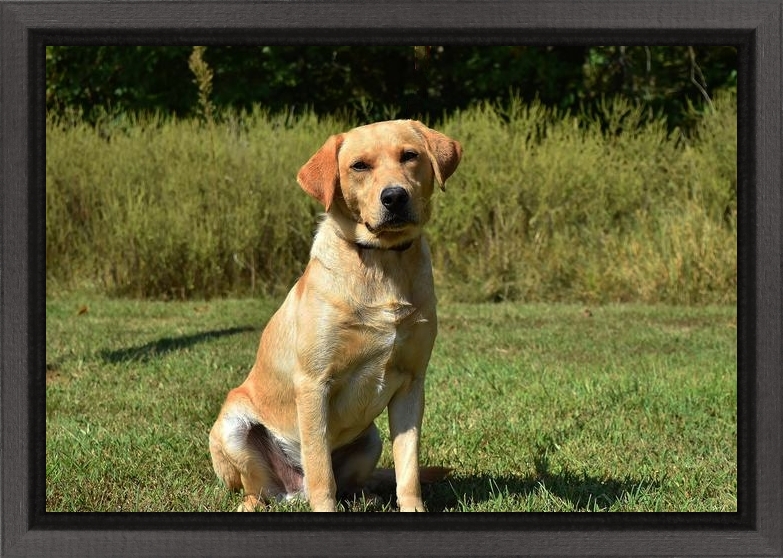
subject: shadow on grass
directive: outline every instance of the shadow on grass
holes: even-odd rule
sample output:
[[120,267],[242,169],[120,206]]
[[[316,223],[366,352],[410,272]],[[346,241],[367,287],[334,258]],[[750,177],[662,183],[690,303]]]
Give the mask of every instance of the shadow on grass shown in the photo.
[[466,506],[479,505],[497,500],[502,507],[502,501],[515,496],[524,499],[531,495],[548,494],[547,499],[554,497],[566,503],[565,508],[575,511],[585,511],[604,510],[619,502],[626,501],[642,488],[646,490],[653,485],[631,479],[617,480],[578,475],[567,472],[563,474],[553,474],[542,477],[533,476],[523,477],[512,475],[495,476],[491,475],[478,475],[448,479],[438,484],[425,488],[429,511],[460,511]]
[[[449,478],[434,484],[422,485],[422,496],[429,512],[448,512],[473,511],[478,508],[482,511],[534,512],[539,511],[605,511],[616,505],[636,498],[641,493],[657,487],[656,483],[644,481],[605,479],[566,472],[562,474],[550,474],[543,476],[490,475],[486,474]],[[384,486],[373,491],[374,498],[367,502],[343,501],[346,510],[378,512],[396,510],[396,498],[393,486]],[[532,495],[540,502],[545,502],[552,508],[546,509],[509,509],[512,497],[515,506]]]
[[463,477],[456,477],[426,488],[430,511],[460,510],[466,506],[498,501],[501,506],[503,501],[510,497],[525,499],[531,495],[548,500],[556,499],[564,502],[567,509],[575,511],[605,510],[618,503],[636,499],[640,493],[657,488],[657,483],[649,481],[642,481],[631,478],[616,479],[597,477],[585,474],[579,474],[566,470],[555,473],[551,472],[546,450],[540,448],[538,455],[534,460],[535,474],[524,477],[512,475],[490,475],[486,474]]
[[227,336],[253,331],[258,331],[258,327],[243,326],[210,331],[177,337],[167,337],[139,346],[110,351],[105,349],[98,354],[104,361],[114,364],[129,362],[145,362],[170,352],[190,347],[197,344]]

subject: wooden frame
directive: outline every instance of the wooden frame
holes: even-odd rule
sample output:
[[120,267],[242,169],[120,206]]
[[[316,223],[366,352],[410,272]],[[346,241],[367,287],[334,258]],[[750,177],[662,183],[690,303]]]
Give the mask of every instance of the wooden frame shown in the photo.
[[[783,488],[781,484],[783,314],[781,276],[781,151],[781,74],[783,1],[598,0],[589,2],[561,0],[474,0],[373,3],[369,0],[221,2],[150,1],[0,2],[0,141],[2,266],[0,270],[1,332],[2,473],[1,548],[2,556],[209,555],[467,555],[782,555],[783,549]],[[404,516],[398,513],[339,516],[268,514],[56,514],[44,512],[45,282],[43,56],[45,44],[249,44],[260,41],[293,44],[388,44],[489,43],[500,44],[737,44],[740,54],[738,351],[739,357],[739,512],[735,514],[510,514]]]

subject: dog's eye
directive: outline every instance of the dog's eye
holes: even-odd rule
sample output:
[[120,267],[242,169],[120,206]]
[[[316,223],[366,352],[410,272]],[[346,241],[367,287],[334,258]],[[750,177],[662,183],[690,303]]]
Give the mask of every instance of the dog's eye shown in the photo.
[[405,150],[407,151],[404,151],[401,158],[401,162],[406,162],[410,161],[415,160],[417,159],[419,154],[415,151],[409,150]]
[[370,169],[369,165],[363,161],[355,161],[350,167],[352,170],[357,171],[365,171]]

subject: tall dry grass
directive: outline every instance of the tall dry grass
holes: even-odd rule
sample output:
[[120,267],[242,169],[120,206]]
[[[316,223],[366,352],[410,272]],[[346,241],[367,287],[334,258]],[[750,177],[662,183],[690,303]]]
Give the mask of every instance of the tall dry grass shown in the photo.
[[438,278],[448,295],[460,300],[584,301],[589,302],[633,301],[679,303],[722,303],[736,301],[736,99],[726,93],[715,100],[716,112],[704,117],[690,140],[679,133],[668,134],[663,120],[650,120],[640,108],[618,101],[606,107],[604,117],[585,120],[563,117],[540,106],[513,105],[504,115],[491,105],[471,110],[445,122],[442,130],[466,143],[464,162],[443,196],[439,197],[432,232]]
[[[663,121],[648,118],[639,108],[618,101],[608,105],[602,118],[569,118],[538,105],[477,106],[445,119],[435,126],[463,143],[465,154],[460,168],[447,184],[447,192],[435,194],[436,209],[430,230],[440,297],[453,300],[630,301],[700,304],[736,301],[736,97],[728,93],[714,99],[715,112],[706,114],[691,137],[667,133]],[[79,122],[47,120],[47,282],[50,289],[92,288],[116,295],[169,298],[282,293],[303,269],[320,208],[296,187],[295,173],[328,135],[357,124],[343,118],[319,119],[310,114],[273,116],[257,110],[251,114],[223,115],[220,120],[176,120],[153,117],[123,117],[91,127]]]

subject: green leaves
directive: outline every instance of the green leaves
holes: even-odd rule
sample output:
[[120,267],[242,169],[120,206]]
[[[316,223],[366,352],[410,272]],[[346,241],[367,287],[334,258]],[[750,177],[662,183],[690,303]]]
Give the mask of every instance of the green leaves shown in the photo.
[[[619,97],[643,103],[656,114],[665,114],[671,127],[693,125],[686,110],[689,102],[703,107],[719,88],[736,87],[736,49],[729,47],[634,47],[612,46],[489,47],[452,45],[387,47],[367,46],[299,47],[277,46],[245,47],[211,46],[201,53],[202,62],[213,71],[210,100],[216,110],[250,110],[257,105],[276,113],[309,109],[320,115],[351,114],[365,121],[397,117],[420,117],[430,121],[483,101],[506,103],[513,97],[576,113],[583,107],[593,108],[600,99]],[[184,116],[203,113],[205,80],[194,82],[188,63],[195,47],[52,47],[46,47],[47,109],[56,115],[79,110],[90,122],[105,112],[159,112]]]

